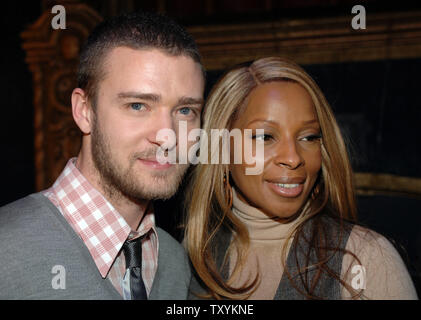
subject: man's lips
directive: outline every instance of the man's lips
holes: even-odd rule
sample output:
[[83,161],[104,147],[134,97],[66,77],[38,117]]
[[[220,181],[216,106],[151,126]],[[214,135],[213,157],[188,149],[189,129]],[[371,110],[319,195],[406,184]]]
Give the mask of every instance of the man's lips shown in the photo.
[[280,196],[290,198],[299,197],[297,196],[301,195],[304,189],[304,183],[306,179],[305,177],[280,177],[275,179],[271,179],[266,181],[270,189]]
[[152,169],[165,169],[169,168],[173,166],[174,165],[170,163],[166,163],[162,164],[157,161],[156,158],[138,158],[139,161],[144,165]]

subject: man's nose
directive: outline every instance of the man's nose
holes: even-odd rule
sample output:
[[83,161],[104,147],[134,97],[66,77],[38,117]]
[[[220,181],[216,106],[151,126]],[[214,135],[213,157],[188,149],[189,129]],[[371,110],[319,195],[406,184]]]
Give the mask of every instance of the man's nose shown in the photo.
[[151,130],[150,129],[149,141],[153,144],[155,144],[166,149],[170,150],[176,146],[177,144],[175,125],[175,120],[171,114],[168,110],[162,110],[156,113],[155,115],[148,124]]
[[294,139],[283,139],[283,141],[280,141],[277,147],[276,151],[276,155],[274,159],[276,165],[285,167],[292,170],[297,168],[304,164],[304,160],[300,153],[299,146],[297,146],[297,141]]

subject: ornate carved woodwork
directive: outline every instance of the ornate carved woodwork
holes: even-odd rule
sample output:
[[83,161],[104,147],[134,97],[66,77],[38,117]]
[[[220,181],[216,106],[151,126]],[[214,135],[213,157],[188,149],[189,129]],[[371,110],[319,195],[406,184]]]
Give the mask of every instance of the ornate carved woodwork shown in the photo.
[[95,25],[99,23],[102,19],[95,11],[86,5],[71,1],[65,3],[66,15],[66,29],[60,29],[54,30],[50,24],[54,15],[50,10],[45,11],[37,21],[21,34],[23,41],[23,47],[26,52],[26,61],[33,75],[34,111],[35,170],[36,174],[35,181],[36,189],[41,190],[51,185],[57,177],[70,157],[76,156],[80,148],[81,136],[80,130],[73,121],[70,100],[72,90],[76,87],[76,73],[80,48]]

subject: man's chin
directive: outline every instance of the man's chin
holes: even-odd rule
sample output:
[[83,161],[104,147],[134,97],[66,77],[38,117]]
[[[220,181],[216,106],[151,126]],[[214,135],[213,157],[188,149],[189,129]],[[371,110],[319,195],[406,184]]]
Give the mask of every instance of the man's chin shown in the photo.
[[182,181],[184,175],[187,168],[179,168],[173,167],[167,170],[151,171],[141,171],[131,170],[131,174],[125,174],[126,178],[125,181],[121,181],[125,186],[122,191],[127,196],[137,199],[152,200],[166,200],[171,198],[177,191]]
[[174,196],[178,189],[180,185],[182,178],[175,179],[174,177],[165,177],[167,178],[159,177],[160,178],[154,177],[152,179],[148,177],[148,179],[141,180],[142,184],[137,187],[137,190],[132,193],[134,195],[139,199],[141,198],[147,200],[167,200]]
[[176,193],[176,189],[168,190],[162,190],[164,189],[156,190],[152,190],[148,189],[150,190],[145,190],[134,193],[131,193],[131,197],[136,199],[143,200],[167,200],[171,198]]

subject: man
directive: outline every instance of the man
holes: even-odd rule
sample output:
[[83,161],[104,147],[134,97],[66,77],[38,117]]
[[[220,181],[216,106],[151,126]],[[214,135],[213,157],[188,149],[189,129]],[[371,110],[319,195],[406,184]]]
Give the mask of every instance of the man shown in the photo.
[[204,79],[199,53],[191,36],[177,24],[162,16],[151,14],[131,14],[114,18],[101,24],[93,31],[81,53],[78,75],[78,88],[74,89],[71,98],[73,117],[83,134],[82,147],[77,158],[70,159],[60,176],[51,188],[19,200],[0,209],[0,299],[186,299],[190,278],[188,260],[181,245],[154,224],[152,200],[170,198],[176,191],[187,168],[187,164],[161,164],[157,158],[157,149],[178,150],[178,139],[164,142],[157,139],[157,134],[161,129],[174,130],[177,137],[179,121],[187,122],[187,132],[200,126],[200,118],[203,101]]

